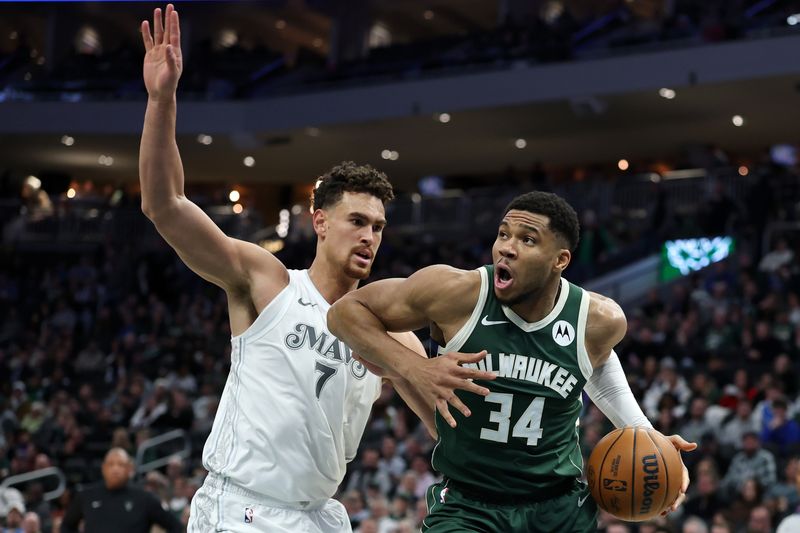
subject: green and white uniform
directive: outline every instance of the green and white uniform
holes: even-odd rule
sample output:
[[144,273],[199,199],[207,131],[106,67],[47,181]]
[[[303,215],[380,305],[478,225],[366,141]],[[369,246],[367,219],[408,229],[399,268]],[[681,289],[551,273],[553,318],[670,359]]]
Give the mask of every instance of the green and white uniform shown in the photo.
[[428,494],[429,514],[424,523],[424,531],[434,533],[451,531],[594,531],[596,508],[584,484],[577,482],[583,472],[582,456],[579,447],[578,418],[582,408],[581,392],[592,371],[584,340],[589,303],[588,292],[562,278],[556,305],[546,317],[535,323],[528,323],[496,299],[493,287],[494,266],[480,267],[481,289],[477,303],[468,321],[440,352],[489,352],[484,360],[471,366],[496,373],[497,380],[481,383],[492,391],[485,397],[462,391],[456,392],[472,413],[467,419],[452,409],[458,428],[452,428],[436,413],[436,423],[439,439],[433,453],[432,466],[444,476],[443,482],[432,487]]

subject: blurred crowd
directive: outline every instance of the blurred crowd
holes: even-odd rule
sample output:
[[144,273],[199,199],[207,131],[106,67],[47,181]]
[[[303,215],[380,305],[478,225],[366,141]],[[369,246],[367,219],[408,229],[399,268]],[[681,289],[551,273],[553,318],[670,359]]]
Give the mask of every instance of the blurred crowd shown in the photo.
[[[797,2],[763,2],[678,0],[666,2],[580,2],[567,0],[535,2],[533,8],[518,4],[519,13],[511,8],[493,28],[484,29],[458,14],[461,32],[433,37],[425,21],[437,16],[433,9],[427,19],[419,18],[418,36],[409,42],[406,29],[372,47],[350,46],[353,57],[338,58],[332,51],[343,47],[319,37],[310,42],[297,41],[284,54],[269,47],[262,35],[274,31],[268,24],[233,34],[219,22],[227,18],[209,10],[187,11],[187,20],[214,29],[184,44],[187,60],[181,90],[184,98],[224,99],[256,97],[275,92],[291,92],[326,85],[390,76],[415,77],[437,71],[481,65],[505,65],[514,60],[542,63],[613,54],[620,49],[708,43],[785,32],[788,17],[798,12]],[[78,12],[74,17],[86,20],[72,41],[55,57],[45,57],[30,40],[35,30],[14,30],[9,38],[14,46],[0,46],[0,85],[7,99],[72,98],[88,99],[137,98],[145,92],[140,80],[141,40],[123,30],[109,31],[91,26],[92,14]],[[378,19],[361,28],[364,43],[370,40],[370,28],[385,28]],[[338,11],[333,2],[315,2],[323,14]],[[449,13],[440,13],[447,20]]]
[[[205,476],[199,457],[212,422],[229,367],[230,347],[225,294],[190,272],[166,246],[146,247],[117,235],[85,252],[5,248],[0,251],[0,394],[0,480],[55,465],[65,474],[66,490],[54,499],[48,494],[56,489],[53,477],[20,483],[0,494],[0,518],[9,531],[55,531],[76,488],[99,479],[101,458],[112,445],[128,450],[140,466],[135,482],[153,493],[185,524],[189,502]],[[630,331],[618,350],[635,394],[657,430],[698,442],[699,450],[684,457],[694,480],[682,511],[649,524],[622,524],[603,514],[600,525],[605,532],[772,532],[783,518],[800,511],[800,425],[800,380],[797,363],[800,352],[800,274],[795,257],[800,250],[800,233],[786,232],[772,236],[761,254],[761,237],[766,223],[776,217],[797,221],[794,200],[774,198],[737,203],[712,183],[707,199],[686,224],[701,235],[721,228],[738,236],[737,254],[700,272],[654,288],[644,300],[626,308]],[[434,441],[388,385],[375,406],[360,451],[338,493],[358,533],[417,532],[425,512],[424,492],[437,476],[429,464]],[[372,278],[407,275],[422,266],[440,261],[470,269],[490,261],[490,240],[476,238],[453,242],[391,234],[390,226]],[[614,208],[588,214],[583,208],[583,242],[594,243],[565,274],[569,280],[588,277],[580,264],[590,265],[622,239],[611,223]],[[581,437],[584,455],[612,428],[603,415],[586,401]],[[314,249],[313,238],[300,232],[277,255],[291,268],[306,268]],[[657,240],[675,230],[674,206],[654,207],[642,236]],[[185,458],[168,445],[142,449],[147,440],[173,429],[184,430],[190,452]],[[567,185],[536,183],[569,194]],[[164,464],[150,468],[161,457]]]

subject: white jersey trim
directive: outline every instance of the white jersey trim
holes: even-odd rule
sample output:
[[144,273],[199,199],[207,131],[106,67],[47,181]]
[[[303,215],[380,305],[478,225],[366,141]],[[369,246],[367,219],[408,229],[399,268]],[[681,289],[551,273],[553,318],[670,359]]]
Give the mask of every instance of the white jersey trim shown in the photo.
[[570,285],[564,278],[560,278],[560,292],[559,297],[555,305],[549,314],[539,321],[531,323],[526,321],[516,313],[509,307],[502,305],[502,309],[506,317],[517,326],[524,331],[529,333],[535,331],[541,330],[554,320],[562,311],[566,303],[570,289]]
[[482,267],[477,269],[480,275],[481,286],[477,302],[469,319],[468,320],[445,346],[439,348],[438,353],[441,354],[454,351],[458,351],[466,342],[477,324],[479,320],[487,299],[488,274],[486,268]]
[[588,317],[588,312],[590,300],[590,295],[588,291],[583,288],[582,292],[580,305],[577,324],[577,352],[578,362],[581,372],[587,382],[593,373],[593,367],[585,345],[585,335]]

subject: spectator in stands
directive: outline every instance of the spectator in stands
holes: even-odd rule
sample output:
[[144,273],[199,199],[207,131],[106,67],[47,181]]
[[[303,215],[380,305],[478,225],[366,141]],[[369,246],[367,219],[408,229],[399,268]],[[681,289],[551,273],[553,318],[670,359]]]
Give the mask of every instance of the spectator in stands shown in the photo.
[[712,471],[702,471],[695,475],[694,488],[690,494],[685,505],[685,514],[692,516],[699,517],[707,523],[711,523],[714,515],[725,508],[725,501],[718,491],[719,484],[717,472]]
[[42,533],[41,523],[39,515],[34,512],[27,512],[22,521],[22,531],[25,533]]
[[764,445],[771,449],[776,450],[778,454],[782,455],[793,452],[796,453],[800,447],[800,425],[794,420],[788,417],[787,413],[788,407],[785,398],[778,398],[772,402],[772,416],[771,421],[767,422],[761,433],[761,440]]
[[774,455],[767,450],[761,448],[758,432],[749,431],[744,434],[742,444],[742,450],[735,455],[721,484],[721,488],[729,495],[740,493],[746,481],[754,478],[762,488],[770,486],[777,481],[775,460]]
[[133,473],[133,462],[125,450],[113,448],[106,455],[102,465],[103,483],[78,493],[70,504],[62,523],[61,533],[77,533],[80,529],[80,522],[84,523],[82,531],[86,533],[106,533],[113,531],[124,533],[149,533],[151,526],[158,525],[169,533],[178,533],[182,531],[182,525],[174,516],[163,509],[159,500],[144,490],[131,486],[129,481]]
[[20,502],[14,501],[8,508],[5,518],[5,528],[2,529],[2,533],[24,533],[22,526],[25,510],[24,504]]
[[783,476],[780,482],[768,487],[765,493],[764,503],[776,517],[781,518],[796,511],[800,503],[800,495],[798,492],[798,485],[797,481],[800,480],[800,468],[798,468],[799,458],[796,456],[791,458],[787,461],[783,470]]
[[773,533],[772,524],[772,517],[769,510],[765,507],[760,505],[752,509],[749,518],[747,529],[747,533]]
[[732,450],[737,450],[741,448],[743,438],[745,433],[757,431],[758,429],[752,418],[752,403],[748,398],[742,397],[737,401],[734,413],[725,420],[719,433],[719,440],[722,445],[727,447]]
[[705,419],[708,406],[708,401],[703,397],[696,396],[691,401],[688,415],[678,431],[685,438],[690,440],[690,442],[700,442],[705,435],[713,432],[713,428]]
[[690,516],[684,521],[682,529],[682,533],[708,533],[708,527],[705,521],[695,516]]
[[763,256],[758,266],[758,270],[767,274],[775,274],[781,268],[791,263],[794,258],[794,252],[789,246],[786,238],[779,238],[771,251]]
[[659,416],[659,404],[663,395],[669,392],[676,401],[672,409],[672,413],[675,417],[679,417],[683,415],[691,393],[685,379],[677,372],[675,360],[670,357],[661,360],[660,369],[658,376],[645,394],[643,401],[643,407],[649,419],[656,420]]

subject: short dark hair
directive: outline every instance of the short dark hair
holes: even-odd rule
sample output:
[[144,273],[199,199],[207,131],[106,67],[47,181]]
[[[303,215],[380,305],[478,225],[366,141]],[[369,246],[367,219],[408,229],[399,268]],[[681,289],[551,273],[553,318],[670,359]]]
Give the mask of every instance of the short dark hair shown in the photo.
[[580,226],[576,212],[563,198],[553,193],[538,191],[533,191],[518,196],[511,201],[505,209],[504,216],[511,210],[520,210],[547,216],[550,220],[549,229],[565,240],[570,251],[574,252],[579,239]]
[[316,185],[312,193],[311,200],[312,210],[329,207],[339,202],[345,192],[364,193],[372,195],[381,200],[384,205],[395,197],[392,187],[385,174],[369,165],[358,165],[351,161],[346,161],[334,167],[318,178]]

